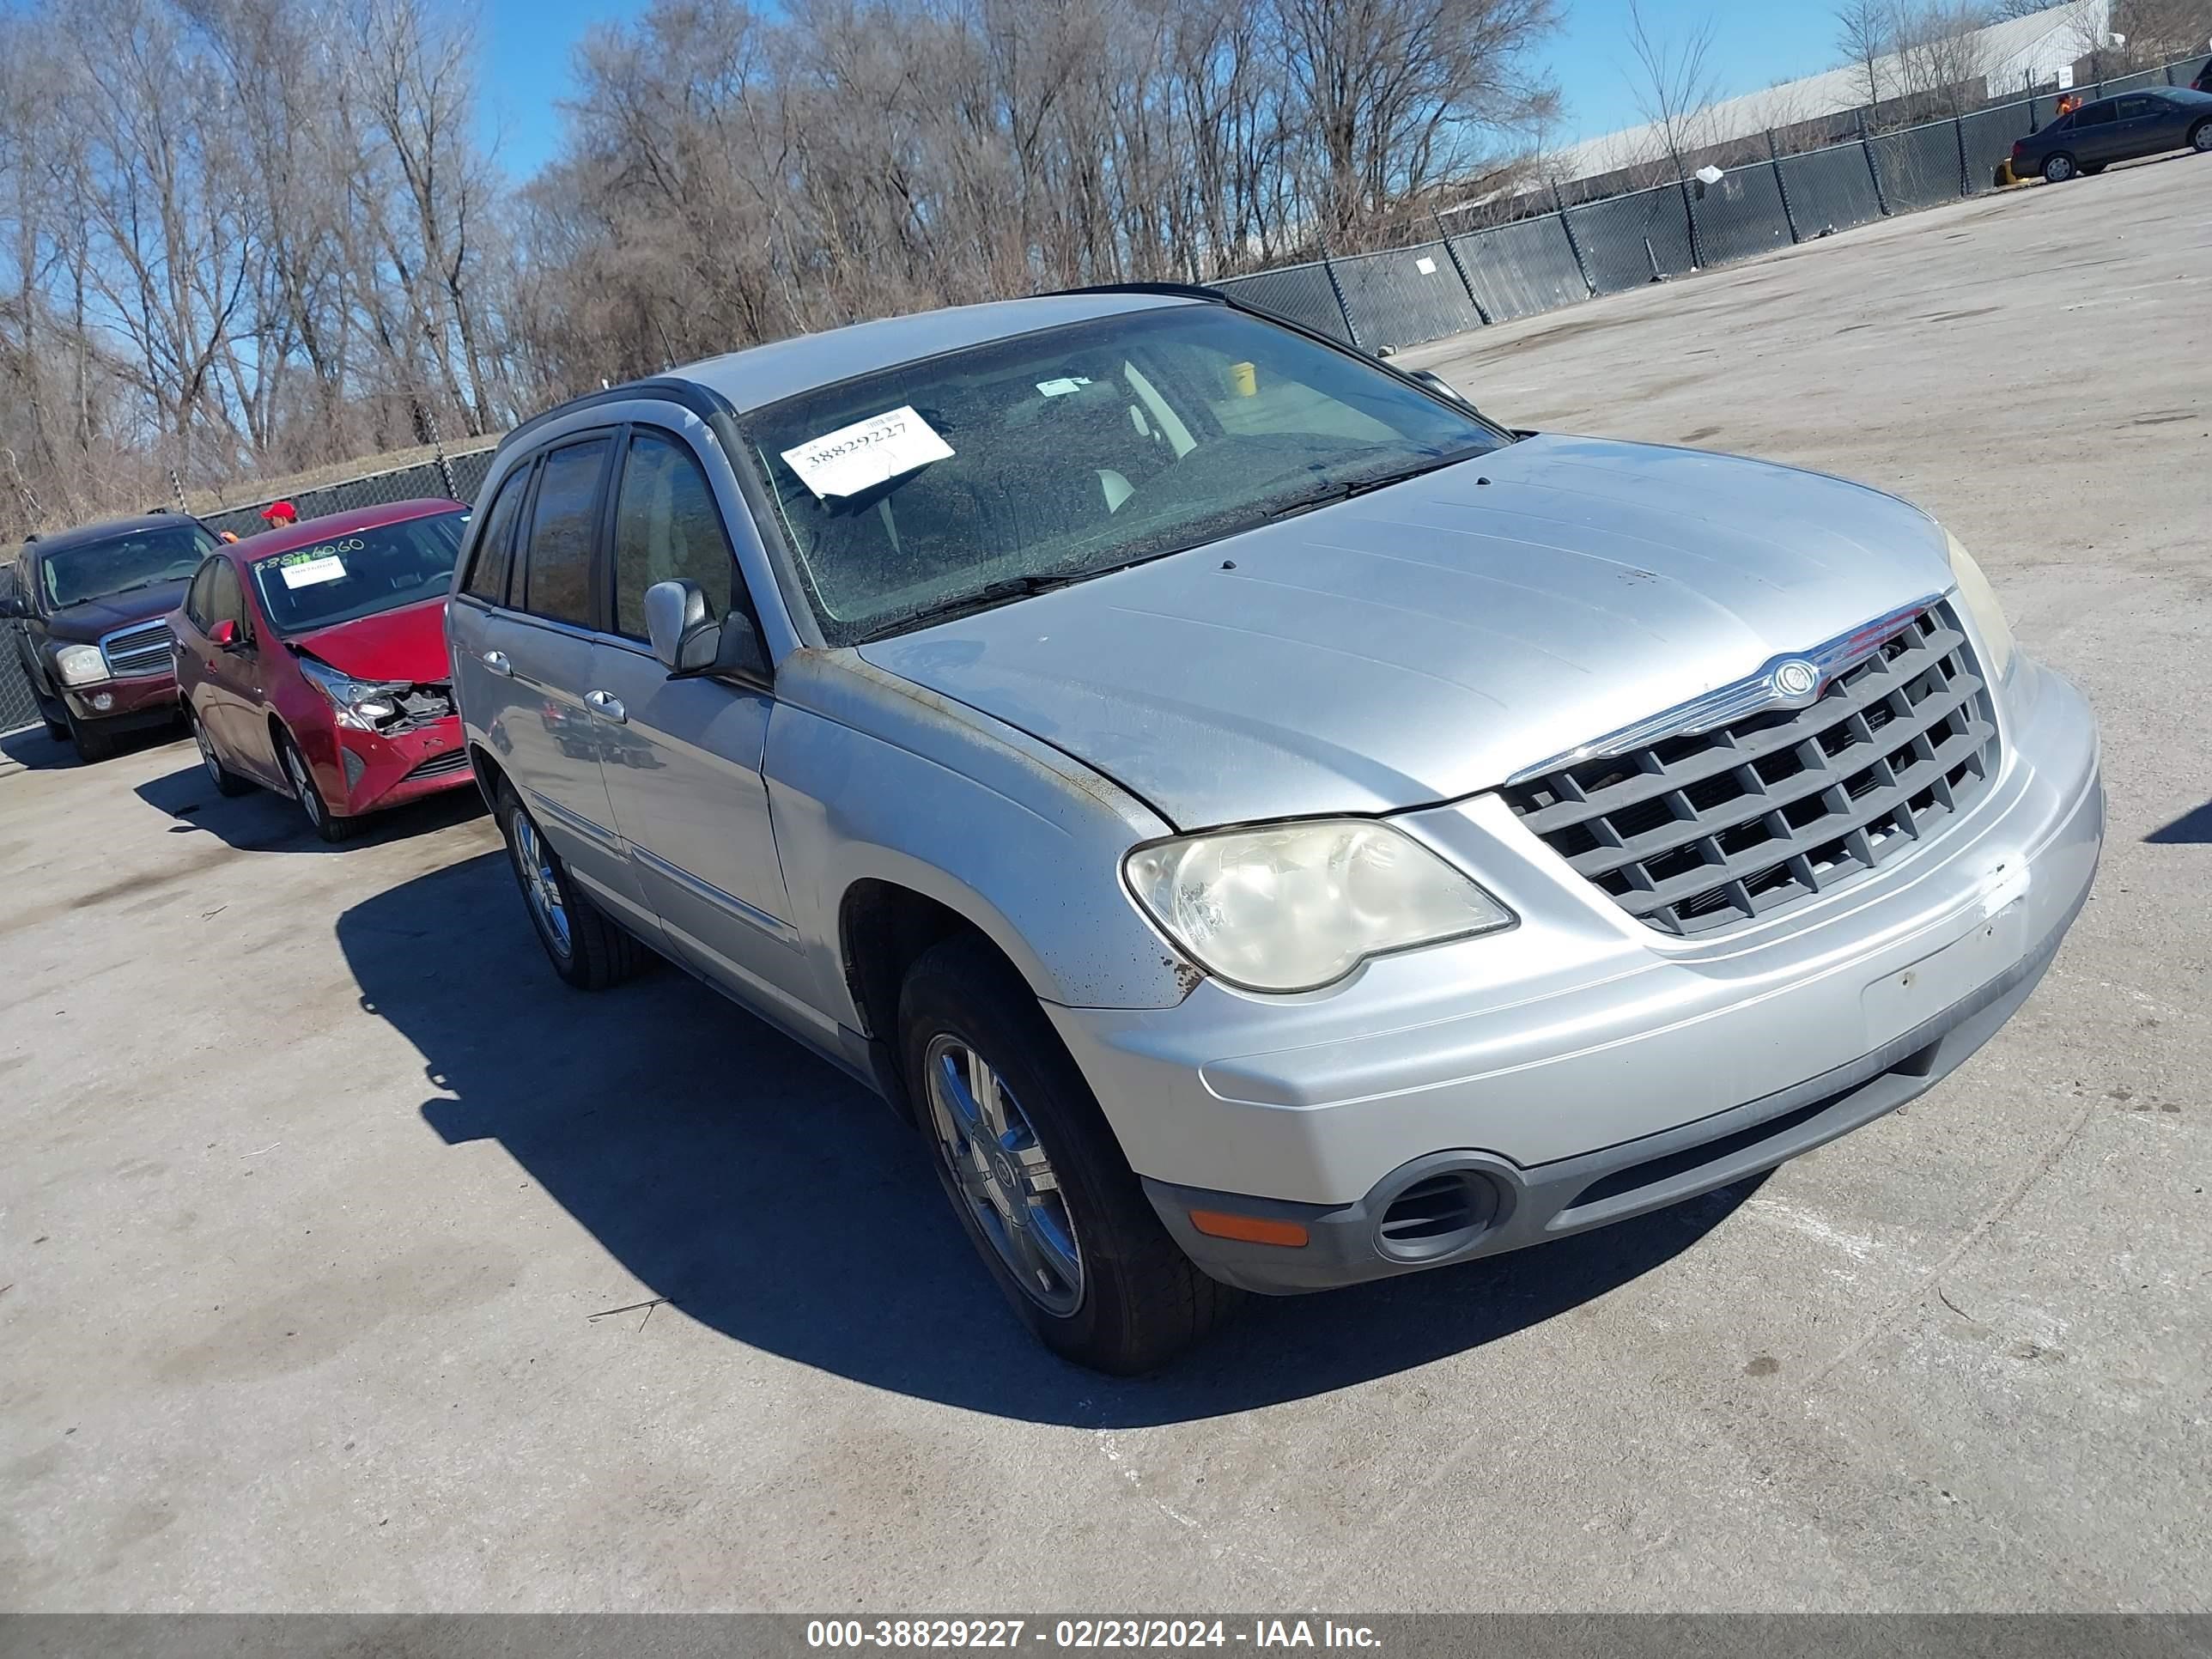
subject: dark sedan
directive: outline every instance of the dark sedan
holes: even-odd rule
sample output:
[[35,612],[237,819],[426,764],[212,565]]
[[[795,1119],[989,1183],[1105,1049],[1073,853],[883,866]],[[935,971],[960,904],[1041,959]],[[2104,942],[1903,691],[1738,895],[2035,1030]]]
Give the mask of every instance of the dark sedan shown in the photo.
[[2039,173],[2049,183],[2062,183],[2081,175],[2097,173],[2112,163],[2187,147],[2201,153],[2212,152],[2212,94],[2188,88],[2154,88],[2130,93],[2087,103],[2036,133],[2014,143],[2010,165],[2015,177]]

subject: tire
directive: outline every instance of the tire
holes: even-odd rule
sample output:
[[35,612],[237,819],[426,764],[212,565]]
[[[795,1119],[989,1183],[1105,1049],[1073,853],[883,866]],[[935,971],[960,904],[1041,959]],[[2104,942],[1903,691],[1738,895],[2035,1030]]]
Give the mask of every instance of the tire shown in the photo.
[[279,737],[277,746],[279,762],[309,827],[327,844],[343,843],[358,834],[363,820],[359,817],[334,814],[320,795],[310,767],[295,742],[288,734]]
[[2076,176],[2077,168],[2074,158],[2066,153],[2059,152],[2046,157],[2040,170],[2043,177],[2047,183],[2056,185],[2066,182]]
[[198,717],[188,702],[184,705],[185,723],[198,747],[203,766],[221,796],[233,798],[245,794],[254,787],[251,781],[234,773],[222,764]]
[[610,918],[576,884],[511,787],[501,787],[496,814],[527,915],[556,972],[565,983],[581,991],[601,991],[633,977],[651,962],[648,949]]
[[999,1287],[1043,1346],[1071,1362],[1114,1376],[1155,1370],[1199,1340],[1240,1301],[1242,1294],[1205,1276],[1177,1248],[1158,1219],[1084,1079],[1039,1008],[1035,994],[988,945],[970,935],[940,942],[913,963],[901,993],[898,1038],[903,1073],[941,1185]]
[[68,737],[76,749],[80,760],[88,764],[106,761],[118,752],[119,745],[116,736],[95,724],[88,724],[79,720],[73,712],[65,710],[65,728]]
[[2212,154],[2212,118],[2198,123],[2188,134],[2188,143],[2191,149],[2197,154]]

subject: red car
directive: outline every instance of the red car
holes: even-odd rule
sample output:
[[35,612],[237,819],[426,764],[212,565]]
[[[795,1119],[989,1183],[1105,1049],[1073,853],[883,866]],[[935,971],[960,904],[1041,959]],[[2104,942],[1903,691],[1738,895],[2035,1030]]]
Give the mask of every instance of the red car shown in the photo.
[[221,793],[234,796],[257,783],[297,799],[311,826],[327,842],[344,840],[367,812],[473,782],[452,696],[443,611],[469,508],[451,500],[418,500],[316,519],[217,548],[200,564],[171,623],[179,696],[206,768]]

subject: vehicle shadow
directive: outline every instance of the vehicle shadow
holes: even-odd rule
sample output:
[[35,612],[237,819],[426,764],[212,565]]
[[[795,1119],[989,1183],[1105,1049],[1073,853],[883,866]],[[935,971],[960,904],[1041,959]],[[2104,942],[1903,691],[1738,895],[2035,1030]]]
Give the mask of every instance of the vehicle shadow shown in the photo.
[[220,795],[192,749],[191,764],[135,787],[140,799],[173,819],[169,833],[179,835],[211,834],[237,850],[339,854],[447,827],[483,815],[487,809],[476,788],[457,788],[374,814],[349,842],[326,843],[311,830],[293,799],[258,787],[230,799]]
[[1159,1375],[1133,1381],[1106,1379],[1063,1364],[1035,1346],[975,1260],[927,1163],[923,1144],[878,1100],[842,1073],[671,968],[605,995],[580,996],[554,980],[524,916],[503,854],[489,852],[367,898],[340,915],[336,932],[368,1011],[392,1023],[424,1056],[426,1080],[442,1092],[421,1106],[426,1124],[451,1145],[494,1139],[656,1298],[738,1341],[878,1388],[1008,1418],[1095,1427],[1145,1425],[1205,1418],[1333,1391],[1507,1337],[1617,1288],[1695,1243],[1758,1184],[1751,1182],[1686,1206],[1521,1255],[1317,1297],[1256,1300],[1213,1341]]
[[[33,725],[0,737],[0,756],[28,769],[105,765],[106,762],[84,762],[71,742],[52,738],[42,725]],[[174,725],[156,725],[123,733],[117,738],[118,757],[175,742],[183,728],[180,721]]]
[[2212,801],[2208,801],[2144,836],[2145,842],[2154,844],[2212,844]]

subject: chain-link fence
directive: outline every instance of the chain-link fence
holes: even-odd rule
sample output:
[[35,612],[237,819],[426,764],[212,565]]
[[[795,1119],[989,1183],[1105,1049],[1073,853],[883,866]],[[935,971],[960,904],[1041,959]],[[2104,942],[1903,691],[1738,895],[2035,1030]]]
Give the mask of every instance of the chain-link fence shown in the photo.
[[[1215,285],[1248,302],[1368,349],[1409,345],[1743,258],[1992,189],[2014,143],[2057,118],[2056,95],[2045,93],[1990,108],[1793,154],[1776,154],[1724,170],[1717,182],[1689,179],[1593,199],[1569,200],[1555,192],[1552,211],[1388,252],[1340,256],[1224,280]],[[2075,90],[2084,101],[2142,87],[2187,87],[2208,61],[2200,56]]]

